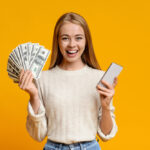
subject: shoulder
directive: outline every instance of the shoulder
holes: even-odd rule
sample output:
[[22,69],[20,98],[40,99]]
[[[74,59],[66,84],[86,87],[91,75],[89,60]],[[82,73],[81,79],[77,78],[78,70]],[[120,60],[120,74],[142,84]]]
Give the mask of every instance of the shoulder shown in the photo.
[[86,76],[90,77],[87,79],[92,79],[90,81],[94,84],[92,85],[96,85],[100,80],[104,74],[106,72],[104,70],[96,69],[97,68],[88,67],[88,75]]
[[104,70],[101,70],[94,68],[88,66],[88,68],[89,72],[96,76],[103,76],[105,72]]
[[47,82],[48,81],[50,77],[54,76],[55,75],[54,71],[55,73],[55,68],[51,68],[53,69],[41,71],[39,78],[38,77],[37,82],[42,83]]
[[55,68],[52,68],[52,69],[41,71],[40,78],[43,78],[41,79],[46,78],[53,75],[54,73],[55,75]]

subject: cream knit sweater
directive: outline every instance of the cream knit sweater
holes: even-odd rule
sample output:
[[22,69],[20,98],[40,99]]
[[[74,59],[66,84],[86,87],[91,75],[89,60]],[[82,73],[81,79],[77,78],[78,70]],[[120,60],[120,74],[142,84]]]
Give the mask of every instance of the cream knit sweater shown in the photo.
[[95,139],[97,132],[103,140],[108,140],[114,137],[117,131],[117,126],[115,120],[114,112],[114,108],[111,102],[110,106],[113,123],[113,127],[109,135],[104,135],[99,126],[99,121],[101,118],[101,110],[100,97],[98,91],[96,90],[96,86],[99,81],[104,73],[104,71],[92,68],[86,65],[84,67],[78,70],[72,71],[62,69],[58,66],[46,71],[42,71],[41,76],[36,82],[38,88],[40,100],[40,106],[37,114],[35,114],[29,101],[28,104],[28,113],[26,125],[28,131],[31,137],[38,141],[42,141],[48,135],[48,139],[52,141],[61,143],[70,144],[83,141],[89,141]]

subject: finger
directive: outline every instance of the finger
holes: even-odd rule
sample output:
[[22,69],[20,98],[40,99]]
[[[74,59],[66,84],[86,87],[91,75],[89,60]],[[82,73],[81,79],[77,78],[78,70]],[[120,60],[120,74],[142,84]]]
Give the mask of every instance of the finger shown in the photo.
[[21,81],[20,88],[22,88],[23,87],[27,76],[28,76],[29,72],[28,70],[26,71],[25,72],[23,76]]
[[28,85],[33,82],[33,76],[32,74],[29,80]]
[[24,69],[22,69],[19,75],[19,84],[20,86],[21,82],[24,72]]
[[99,85],[97,85],[97,87],[98,89],[103,91],[106,92],[110,92],[109,89],[106,88]]
[[111,95],[106,92],[100,91],[99,92],[100,94],[106,96],[106,97],[110,97]]
[[28,76],[27,76],[24,84],[22,88],[22,89],[26,89],[26,88],[30,82],[30,81],[32,78],[32,74],[33,73],[29,72]]
[[118,78],[116,76],[114,79],[113,86],[115,89],[115,85],[116,86],[118,82]]
[[32,81],[33,83],[33,75],[31,71],[31,75],[29,80],[28,83],[29,85]]
[[108,98],[112,99],[113,95],[114,94],[103,92],[104,91],[99,91],[100,95],[100,96],[104,96]]
[[103,80],[100,81],[109,89],[113,89],[113,86],[111,85],[107,82]]
[[28,84],[32,82],[33,80],[33,75],[31,71],[31,76],[29,80]]

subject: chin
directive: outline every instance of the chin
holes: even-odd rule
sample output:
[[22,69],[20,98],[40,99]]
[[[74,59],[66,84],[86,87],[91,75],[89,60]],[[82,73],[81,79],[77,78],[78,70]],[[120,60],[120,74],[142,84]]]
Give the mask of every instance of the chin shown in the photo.
[[66,59],[66,61],[71,63],[76,62],[80,59],[78,58],[72,58],[70,59]]

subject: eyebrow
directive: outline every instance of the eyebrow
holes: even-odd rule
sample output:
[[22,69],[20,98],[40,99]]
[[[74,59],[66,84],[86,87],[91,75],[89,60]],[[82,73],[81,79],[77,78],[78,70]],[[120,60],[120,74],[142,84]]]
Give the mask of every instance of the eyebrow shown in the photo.
[[[60,35],[60,37],[65,36],[70,36],[67,34],[64,34]],[[74,36],[85,36],[82,34],[77,34]]]

